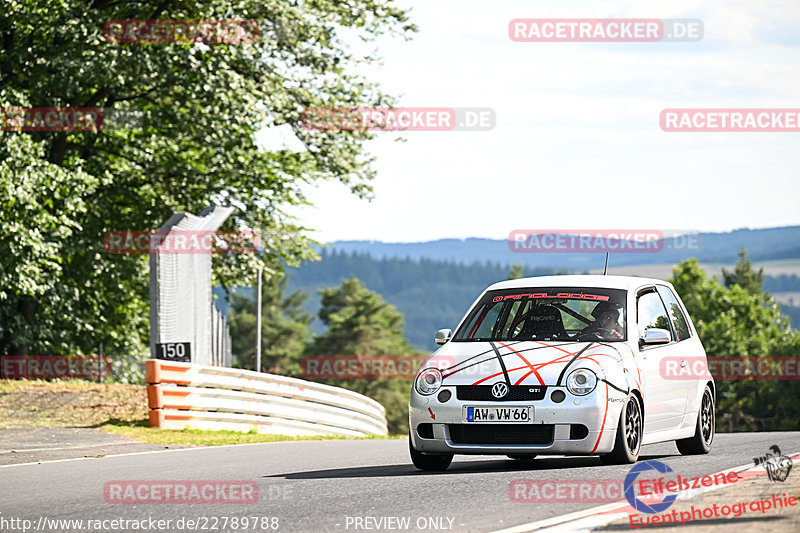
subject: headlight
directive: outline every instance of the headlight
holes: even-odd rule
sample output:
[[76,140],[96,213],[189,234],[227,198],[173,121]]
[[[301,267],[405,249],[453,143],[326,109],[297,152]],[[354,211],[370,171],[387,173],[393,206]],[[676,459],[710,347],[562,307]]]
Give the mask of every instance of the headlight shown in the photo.
[[595,373],[587,369],[577,369],[570,374],[567,379],[567,388],[572,394],[582,396],[591,393],[595,388],[597,384],[597,379]]
[[442,376],[440,371],[435,368],[428,368],[421,371],[417,377],[415,383],[415,387],[418,393],[425,395],[430,395],[438,391],[442,383]]

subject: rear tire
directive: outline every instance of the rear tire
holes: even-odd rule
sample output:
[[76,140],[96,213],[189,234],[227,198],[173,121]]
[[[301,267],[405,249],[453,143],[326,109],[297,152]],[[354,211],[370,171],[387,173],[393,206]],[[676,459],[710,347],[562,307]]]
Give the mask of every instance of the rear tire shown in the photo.
[[715,432],[715,408],[713,396],[711,392],[710,387],[706,385],[703,394],[696,424],[696,429],[695,433],[691,438],[676,440],[676,444],[679,451],[682,455],[697,455],[708,454],[711,448]]
[[630,394],[623,405],[616,434],[614,447],[611,453],[600,455],[601,460],[605,465],[634,463],[638,460],[643,432],[643,417],[640,403],[636,395]]
[[417,469],[425,471],[446,471],[453,459],[453,454],[441,455],[426,455],[416,450],[413,446],[409,435],[409,449],[412,462]]

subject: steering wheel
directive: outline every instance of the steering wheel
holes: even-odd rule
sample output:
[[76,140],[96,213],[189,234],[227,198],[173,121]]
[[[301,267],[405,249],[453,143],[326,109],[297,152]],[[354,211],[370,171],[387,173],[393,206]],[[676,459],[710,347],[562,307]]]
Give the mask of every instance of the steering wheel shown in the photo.
[[577,340],[579,340],[583,337],[589,335],[594,335],[598,339],[603,339],[608,338],[613,336],[613,331],[599,326],[593,326],[590,330],[579,333],[576,337]]

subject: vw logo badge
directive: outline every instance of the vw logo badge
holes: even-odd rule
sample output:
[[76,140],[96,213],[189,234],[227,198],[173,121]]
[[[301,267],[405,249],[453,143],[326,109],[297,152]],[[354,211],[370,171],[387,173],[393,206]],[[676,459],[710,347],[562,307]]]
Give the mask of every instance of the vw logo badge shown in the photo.
[[502,382],[498,382],[492,386],[491,392],[494,397],[499,399],[505,397],[508,392],[508,386]]

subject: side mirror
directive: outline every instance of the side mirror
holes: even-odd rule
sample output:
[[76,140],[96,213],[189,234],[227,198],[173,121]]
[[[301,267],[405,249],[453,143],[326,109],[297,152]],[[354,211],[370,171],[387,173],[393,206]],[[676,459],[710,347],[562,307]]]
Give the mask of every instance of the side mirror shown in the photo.
[[640,345],[656,345],[671,343],[671,335],[669,331],[661,328],[653,328],[646,330],[644,337],[640,337]]
[[447,343],[451,338],[453,332],[449,329],[441,329],[436,332],[435,339],[435,343],[439,345],[443,345]]

